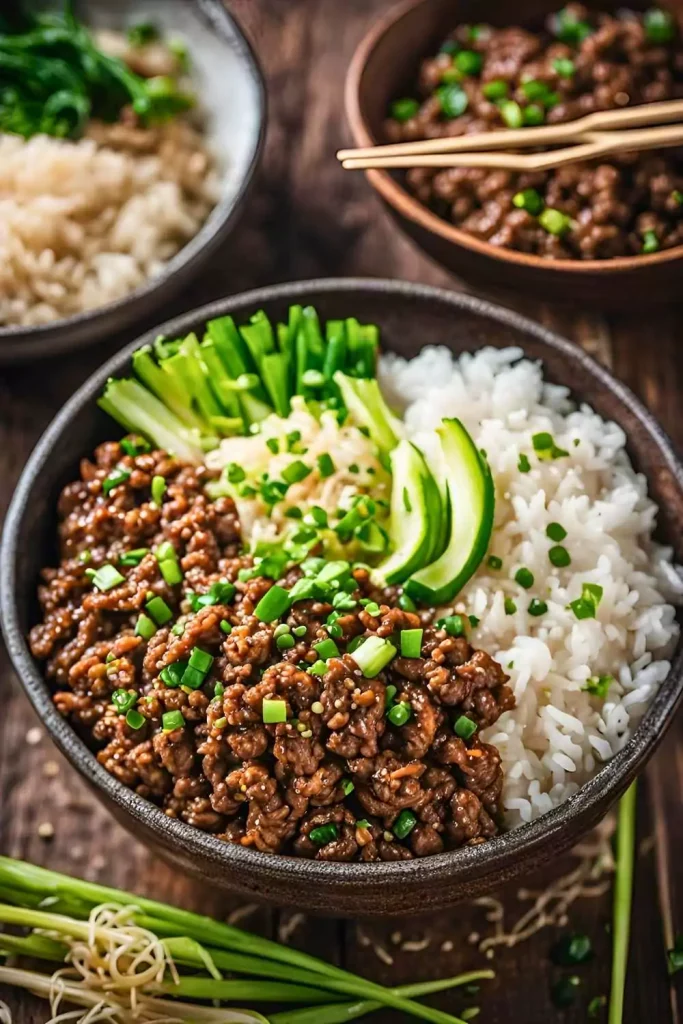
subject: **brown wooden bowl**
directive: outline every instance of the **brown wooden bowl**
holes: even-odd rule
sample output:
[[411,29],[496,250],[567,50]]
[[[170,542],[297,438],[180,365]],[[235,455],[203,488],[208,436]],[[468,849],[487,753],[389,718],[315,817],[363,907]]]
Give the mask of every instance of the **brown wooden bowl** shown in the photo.
[[129,374],[132,351],[158,336],[177,337],[202,328],[208,319],[230,313],[242,321],[261,308],[273,319],[282,319],[290,303],[314,304],[324,320],[352,315],[380,325],[383,347],[411,357],[426,343],[446,345],[458,353],[486,346],[520,346],[529,358],[542,360],[548,381],[568,386],[576,399],[590,403],[602,416],[618,422],[627,435],[629,452],[637,469],[646,475],[650,494],[659,506],[660,540],[672,545],[680,562],[683,558],[683,471],[665,434],[631,392],[575,345],[515,313],[473,297],[416,284],[376,280],[334,279],[280,285],[228,298],[180,316],[128,345],[98,369],[63,407],[37,445],[20,479],[6,519],[0,558],[0,605],[2,632],[19,679],[51,737],[123,825],[184,872],[202,878],[208,886],[234,889],[250,897],[333,915],[400,915],[432,911],[487,891],[558,856],[598,822],[652,755],[683,696],[683,642],[679,642],[669,674],[627,744],[566,802],[540,818],[480,845],[414,860],[391,863],[336,863],[267,854],[223,841],[180,820],[173,819],[107,772],[69,722],[57,712],[40,664],[32,657],[25,637],[39,616],[36,593],[41,566],[56,564],[56,503],[61,487],[78,476],[79,461],[103,441],[121,436],[121,429],[98,408],[96,401],[109,377]]
[[[683,245],[647,255],[599,260],[552,260],[493,245],[477,238],[438,216],[408,191],[401,176],[381,169],[364,172],[396,221],[427,254],[465,279],[471,278],[491,286],[522,290],[542,296],[611,309],[680,300],[683,296],[680,283],[683,272]],[[421,60],[434,52],[447,34],[460,22],[539,25],[548,14],[563,6],[560,0],[526,0],[522,11],[505,0],[490,0],[484,11],[477,0],[405,0],[373,24],[353,55],[345,83],[345,109],[355,145],[361,148],[386,141],[381,128],[392,100],[413,87]],[[598,8],[610,10],[624,6],[617,0],[602,0]],[[635,0],[627,6],[637,9],[649,5],[642,0]],[[677,0],[678,14],[683,10],[683,5]]]

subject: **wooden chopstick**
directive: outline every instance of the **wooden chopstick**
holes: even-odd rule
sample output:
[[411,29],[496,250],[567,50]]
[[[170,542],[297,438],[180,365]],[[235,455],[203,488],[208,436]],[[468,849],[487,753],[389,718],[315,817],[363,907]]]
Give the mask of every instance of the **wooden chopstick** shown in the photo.
[[589,114],[577,120],[554,125],[476,133],[465,135],[337,151],[337,158],[342,161],[379,157],[394,157],[456,152],[472,152],[480,150],[512,149],[519,147],[553,145],[558,143],[576,141],[587,133],[604,130],[646,127],[683,119],[683,100],[673,100]]
[[539,171],[552,169],[566,164],[595,158],[610,153],[666,148],[683,144],[683,125],[670,126],[617,132],[595,132],[582,135],[579,143],[559,149],[529,154],[502,152],[462,152],[406,155],[400,156],[379,156],[343,160],[343,169],[355,170],[427,167],[435,168],[464,167],[500,168],[516,171]]

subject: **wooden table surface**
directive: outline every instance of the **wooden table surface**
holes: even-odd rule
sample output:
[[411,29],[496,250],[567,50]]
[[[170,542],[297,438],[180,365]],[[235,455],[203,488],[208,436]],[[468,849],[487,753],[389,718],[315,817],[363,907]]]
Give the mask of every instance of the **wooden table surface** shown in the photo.
[[[388,0],[233,0],[232,6],[253,39],[269,79],[270,122],[263,170],[238,230],[206,274],[157,319],[229,293],[284,280],[340,275],[400,278],[456,288],[466,287],[420,254],[391,223],[361,176],[342,173],[333,157],[336,147],[349,141],[342,113],[343,78],[354,45]],[[608,874],[591,887],[594,895],[574,901],[564,927],[550,926],[515,948],[499,950],[490,963],[471,938],[493,933],[497,906],[463,906],[423,921],[359,922],[308,918],[265,908],[245,907],[238,915],[246,927],[279,937],[388,984],[430,978],[491,965],[498,974],[477,996],[446,995],[439,1004],[453,1011],[480,1004],[483,1024],[577,1024],[586,1020],[589,1000],[608,991],[610,890]],[[2,650],[0,654],[0,852],[224,916],[241,906],[178,875],[116,825],[42,733]],[[683,726],[679,718],[651,762],[639,798],[639,837],[633,930],[627,988],[625,1024],[679,1024],[676,995],[666,976],[665,949],[676,929],[683,931],[683,873],[680,868],[682,843]],[[549,325],[589,350],[639,395],[683,450],[681,313],[668,309],[606,317],[582,310],[580,294],[571,309],[552,308],[539,297],[505,296],[499,300]],[[42,431],[75,387],[131,334],[110,343],[61,359],[0,373],[0,510],[3,514],[22,466]],[[563,975],[547,959],[551,944],[568,928],[590,933],[597,953],[593,963],[580,970],[581,994],[575,1008],[560,1013],[550,999],[551,984]],[[1,990],[20,1024],[45,1024],[45,1004]],[[531,903],[517,884],[502,894],[506,924],[518,920]],[[580,863],[569,858],[542,879],[525,879],[523,888],[535,891]],[[55,827],[53,839],[40,839],[37,829],[47,821]],[[372,1020],[399,1021],[399,1015],[377,1015]]]

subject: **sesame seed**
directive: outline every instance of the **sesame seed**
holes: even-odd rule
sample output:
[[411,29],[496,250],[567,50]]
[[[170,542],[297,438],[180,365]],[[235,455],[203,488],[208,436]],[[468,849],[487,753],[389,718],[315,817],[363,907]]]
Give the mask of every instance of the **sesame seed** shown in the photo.
[[324,710],[323,704],[319,701],[314,701],[311,706],[311,711],[316,714],[322,714]]
[[31,727],[26,734],[26,742],[31,746],[35,746],[41,742],[43,735],[42,729],[39,727]]
[[55,832],[53,824],[47,821],[41,823],[38,827],[38,836],[44,840],[51,840],[54,836]]
[[454,948],[454,944],[451,940],[447,940],[442,943],[440,948],[442,952],[447,953],[451,952]]
[[59,764],[53,760],[49,760],[44,763],[43,768],[43,773],[46,777],[51,778],[56,777],[59,773]]

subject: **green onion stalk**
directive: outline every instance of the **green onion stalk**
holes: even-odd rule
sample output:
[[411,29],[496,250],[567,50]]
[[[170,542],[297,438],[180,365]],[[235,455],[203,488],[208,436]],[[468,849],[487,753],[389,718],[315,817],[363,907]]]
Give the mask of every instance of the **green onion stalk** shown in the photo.
[[622,1024],[630,932],[633,886],[634,861],[635,857],[637,783],[634,781],[620,801],[618,815],[616,864],[613,915],[613,949],[612,980],[609,1007],[608,1024]]
[[[383,1005],[436,1024],[463,1024],[458,1017],[413,1001],[413,996],[424,995],[493,975],[489,970],[416,986],[387,989],[307,954],[209,918],[136,895],[64,875],[8,858],[0,858],[0,922],[37,930],[28,936],[0,936],[0,950],[63,963],[69,940],[88,941],[93,926],[88,919],[94,908],[106,903],[128,908],[131,923],[159,937],[172,963],[206,973],[202,975],[184,976],[163,983],[153,995],[197,999],[226,999],[242,1001],[310,1004],[314,1010],[297,1009],[274,1015],[275,1024],[330,1024],[351,1020]],[[244,975],[248,979],[224,980],[221,971]],[[353,1001],[325,1005],[344,996]]]

